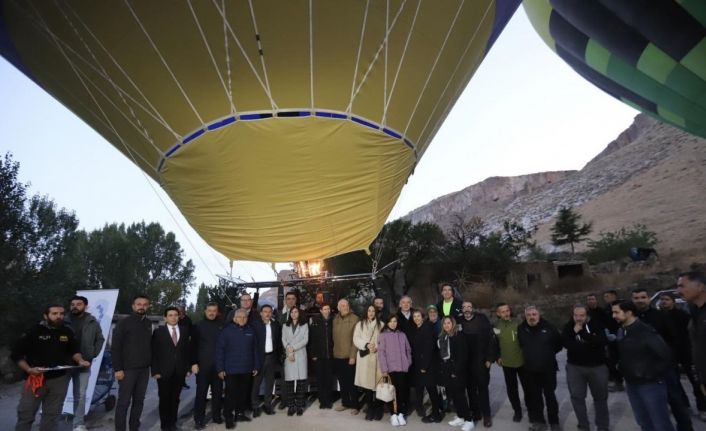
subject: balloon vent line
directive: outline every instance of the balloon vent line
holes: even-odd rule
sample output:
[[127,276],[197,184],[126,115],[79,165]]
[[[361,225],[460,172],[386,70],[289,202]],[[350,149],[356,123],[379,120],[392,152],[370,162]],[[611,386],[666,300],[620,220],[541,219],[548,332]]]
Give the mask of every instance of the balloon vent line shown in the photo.
[[200,137],[208,132],[217,130],[235,123],[239,121],[253,121],[277,118],[303,118],[312,117],[325,118],[339,120],[347,120],[368,128],[379,131],[393,138],[401,141],[409,148],[414,151],[415,160],[418,158],[416,147],[412,141],[396,130],[382,126],[373,121],[363,117],[355,116],[336,111],[287,110],[279,110],[275,112],[269,111],[252,112],[244,113],[234,116],[229,116],[219,119],[207,124],[203,127],[194,131],[168,149],[160,160],[156,171],[160,173],[167,159],[176,153],[179,149]]

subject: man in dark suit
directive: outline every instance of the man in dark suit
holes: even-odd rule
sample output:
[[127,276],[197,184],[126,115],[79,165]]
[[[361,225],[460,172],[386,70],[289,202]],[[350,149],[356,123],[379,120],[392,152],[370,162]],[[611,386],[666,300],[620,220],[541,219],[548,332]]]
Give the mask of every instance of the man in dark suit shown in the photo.
[[264,401],[262,409],[267,415],[273,415],[274,411],[271,404],[273,388],[275,383],[275,373],[281,369],[281,365],[280,360],[283,348],[281,327],[277,322],[272,319],[273,310],[270,305],[266,304],[261,307],[260,316],[252,322],[253,329],[255,330],[259,343],[258,347],[260,356],[263,358],[262,371],[253,377],[253,384],[251,398],[254,418],[260,416],[259,397],[261,385],[264,379],[265,384],[264,391]]
[[223,423],[222,414],[223,382],[218,376],[215,367],[215,353],[217,341],[224,325],[223,321],[218,317],[220,307],[215,303],[207,303],[204,313],[204,319],[193,326],[192,340],[199,369],[196,379],[196,395],[194,405],[194,416],[196,430],[206,429],[205,411],[209,386],[212,394],[211,401],[211,415],[214,423],[219,424]]
[[151,368],[152,376],[157,380],[159,400],[159,413],[162,430],[171,431],[177,430],[176,424],[178,416],[179,399],[185,377],[191,372],[198,373],[198,367],[196,363],[191,338],[191,327],[186,325],[179,325],[179,310],[175,307],[167,307],[164,313],[166,324],[155,330],[152,336],[152,363]]

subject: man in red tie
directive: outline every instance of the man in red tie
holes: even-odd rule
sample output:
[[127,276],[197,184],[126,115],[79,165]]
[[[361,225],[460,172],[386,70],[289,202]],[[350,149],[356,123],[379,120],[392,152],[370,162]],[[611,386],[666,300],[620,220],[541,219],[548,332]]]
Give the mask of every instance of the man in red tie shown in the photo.
[[184,325],[179,325],[179,310],[175,307],[167,307],[164,313],[166,324],[154,331],[152,338],[152,363],[151,368],[152,376],[157,380],[159,400],[159,410],[161,429],[167,431],[174,431],[178,429],[177,424],[179,401],[180,394],[185,377],[190,373],[198,373],[190,331],[191,327]]

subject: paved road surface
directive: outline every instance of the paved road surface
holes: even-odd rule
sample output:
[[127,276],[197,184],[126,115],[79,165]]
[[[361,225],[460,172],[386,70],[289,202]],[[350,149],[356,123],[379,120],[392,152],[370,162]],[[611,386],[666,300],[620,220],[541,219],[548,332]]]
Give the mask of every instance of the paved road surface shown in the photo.
[[[237,430],[292,430],[331,431],[333,426],[341,430],[355,430],[363,428],[367,431],[382,430],[390,431],[389,415],[385,416],[381,422],[366,422],[361,415],[353,416],[346,412],[336,412],[332,410],[319,410],[316,403],[300,417],[287,417],[284,411],[279,411],[273,416],[262,416],[253,422],[237,425]],[[513,411],[506,396],[502,372],[499,367],[493,366],[491,374],[491,408],[494,413],[494,424],[492,429],[498,430],[517,431],[529,429],[526,414],[521,423],[513,423],[511,419]],[[609,403],[611,427],[614,431],[638,431],[625,392],[609,394]],[[565,431],[575,431],[577,423],[570,401],[564,373],[565,352],[558,354],[560,365],[558,378],[557,398],[559,403],[560,421]],[[15,411],[21,387],[20,383],[0,389],[0,430],[13,430],[16,417]],[[160,430],[157,406],[157,386],[152,380],[148,389],[141,429],[145,431],[156,431]],[[191,389],[183,391],[179,423],[183,430],[193,430],[193,421],[191,417],[195,392],[195,383],[193,377],[188,380]],[[87,426],[89,430],[113,430],[113,412],[106,412],[102,406],[95,406],[87,417]],[[423,424],[414,413],[408,420],[405,431],[437,430],[451,429],[446,423],[431,425]],[[699,431],[706,431],[706,424],[694,417],[694,430]],[[60,424],[59,431],[71,431],[70,422]],[[224,430],[224,425],[209,424],[208,430]],[[688,394],[691,389],[687,381],[682,380]],[[592,417],[593,413],[589,394],[589,416]],[[479,424],[476,429],[485,429]],[[453,418],[448,415],[446,420]],[[39,429],[36,423],[34,429]]]

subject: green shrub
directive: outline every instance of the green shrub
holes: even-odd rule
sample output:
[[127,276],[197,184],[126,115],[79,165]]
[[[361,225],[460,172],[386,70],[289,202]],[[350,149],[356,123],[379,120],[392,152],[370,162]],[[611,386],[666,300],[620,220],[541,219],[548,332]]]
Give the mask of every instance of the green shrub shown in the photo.
[[588,240],[588,250],[582,254],[592,264],[622,259],[628,257],[630,248],[634,247],[649,248],[654,247],[658,242],[656,233],[648,230],[646,226],[641,224],[636,224],[629,228],[624,227],[616,231],[610,232],[601,232],[598,240]]

